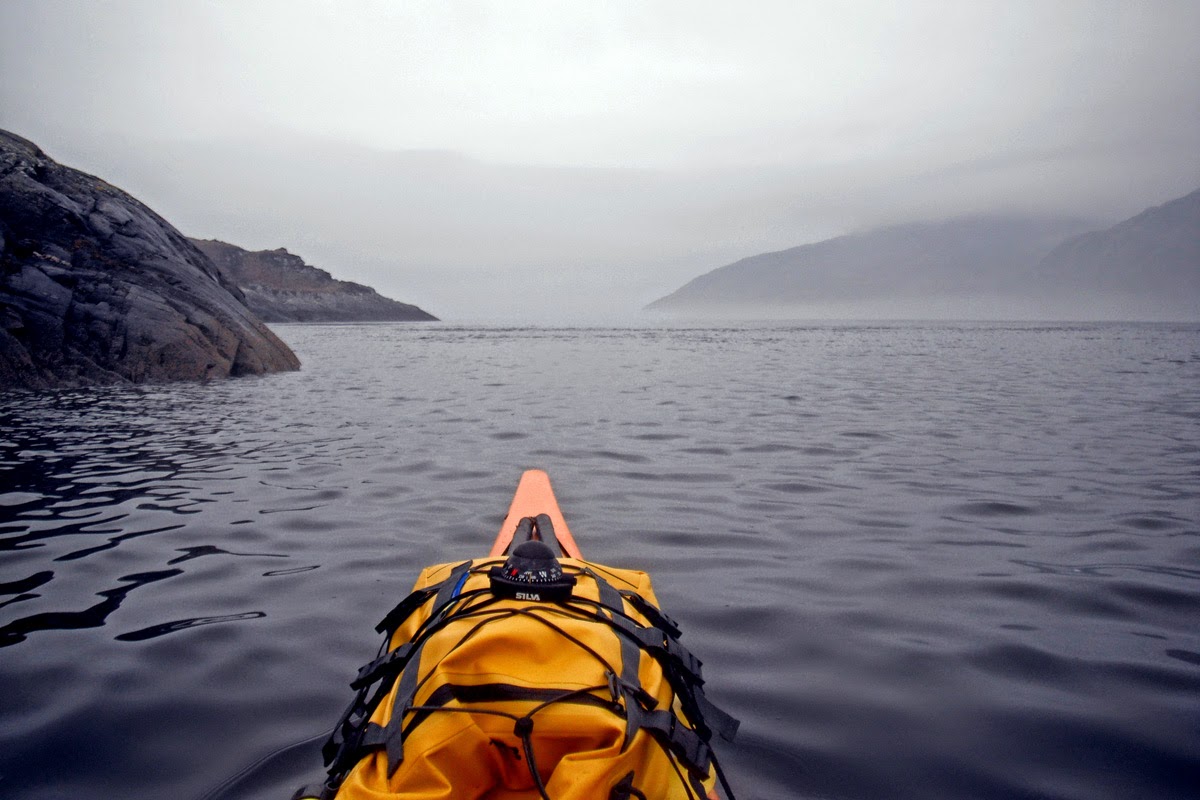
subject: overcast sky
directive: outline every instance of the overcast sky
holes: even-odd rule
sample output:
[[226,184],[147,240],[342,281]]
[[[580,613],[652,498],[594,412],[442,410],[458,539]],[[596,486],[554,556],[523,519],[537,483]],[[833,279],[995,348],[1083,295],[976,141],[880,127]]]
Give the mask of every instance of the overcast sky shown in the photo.
[[471,317],[532,302],[581,313],[628,311],[729,260],[883,223],[991,211],[1059,213],[1112,221],[1198,188],[1200,176],[1200,2],[698,2],[401,2],[397,1],[75,2],[0,0],[0,126],[32,139],[61,161],[97,173],[141,197],[191,235],[226,238],[249,247],[287,247],[326,268],[448,317]]

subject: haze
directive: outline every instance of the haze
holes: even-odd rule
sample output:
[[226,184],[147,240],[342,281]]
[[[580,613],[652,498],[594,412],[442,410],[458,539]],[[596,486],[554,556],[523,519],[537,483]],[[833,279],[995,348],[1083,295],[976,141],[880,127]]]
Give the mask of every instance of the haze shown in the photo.
[[491,2],[0,2],[0,126],[33,140],[63,163],[100,175],[139,197],[189,235],[222,239],[251,249],[285,247],[342,278],[360,281],[447,319],[578,320],[626,315],[708,270],[739,258],[884,224],[988,212],[1046,213],[1112,222],[1200,187],[1200,3],[1107,3]]

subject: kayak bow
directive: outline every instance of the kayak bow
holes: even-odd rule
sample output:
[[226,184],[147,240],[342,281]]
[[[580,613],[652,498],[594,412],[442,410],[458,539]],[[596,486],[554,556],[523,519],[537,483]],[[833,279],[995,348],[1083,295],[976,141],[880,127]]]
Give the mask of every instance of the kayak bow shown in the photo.
[[734,798],[711,746],[714,734],[731,741],[739,723],[705,698],[700,661],[678,642],[679,628],[660,608],[646,573],[585,562],[564,519],[545,471],[525,471],[488,558],[430,566],[419,575],[413,592],[388,613],[377,629],[388,637],[377,658],[360,669],[351,686],[357,694],[322,750],[329,776],[320,787],[302,789],[294,798],[362,800],[403,797],[407,800],[642,800],[718,800],[718,782],[729,800]]
[[579,549],[568,528],[552,489],[548,474],[540,470],[528,470],[523,473],[508,512],[489,555],[493,557],[503,556],[507,551],[522,520],[528,518],[536,518],[540,515],[547,515],[552,522],[553,530],[564,555],[572,558],[583,559]]

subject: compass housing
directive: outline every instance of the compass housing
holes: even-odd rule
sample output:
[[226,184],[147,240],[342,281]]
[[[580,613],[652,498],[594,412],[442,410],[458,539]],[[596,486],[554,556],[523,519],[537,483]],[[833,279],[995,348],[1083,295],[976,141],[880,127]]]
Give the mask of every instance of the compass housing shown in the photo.
[[577,579],[573,575],[565,574],[550,548],[543,541],[531,540],[520,544],[513,550],[503,566],[493,567],[489,572],[491,590],[496,596],[511,599],[540,602],[564,602],[570,598]]

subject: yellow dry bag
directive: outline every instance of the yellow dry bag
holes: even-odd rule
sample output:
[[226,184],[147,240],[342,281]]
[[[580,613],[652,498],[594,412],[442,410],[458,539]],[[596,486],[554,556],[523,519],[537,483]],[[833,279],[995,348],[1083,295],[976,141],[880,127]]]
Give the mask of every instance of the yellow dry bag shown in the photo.
[[296,796],[343,800],[639,800],[703,800],[716,797],[719,780],[729,800],[733,797],[709,744],[714,733],[731,740],[739,723],[705,699],[700,662],[678,642],[678,626],[659,610],[648,575],[571,558],[557,559],[541,540],[520,543],[508,556],[426,567],[409,595],[378,626],[388,637],[378,658],[362,668],[351,686],[358,692],[324,749],[330,777],[317,791]]

